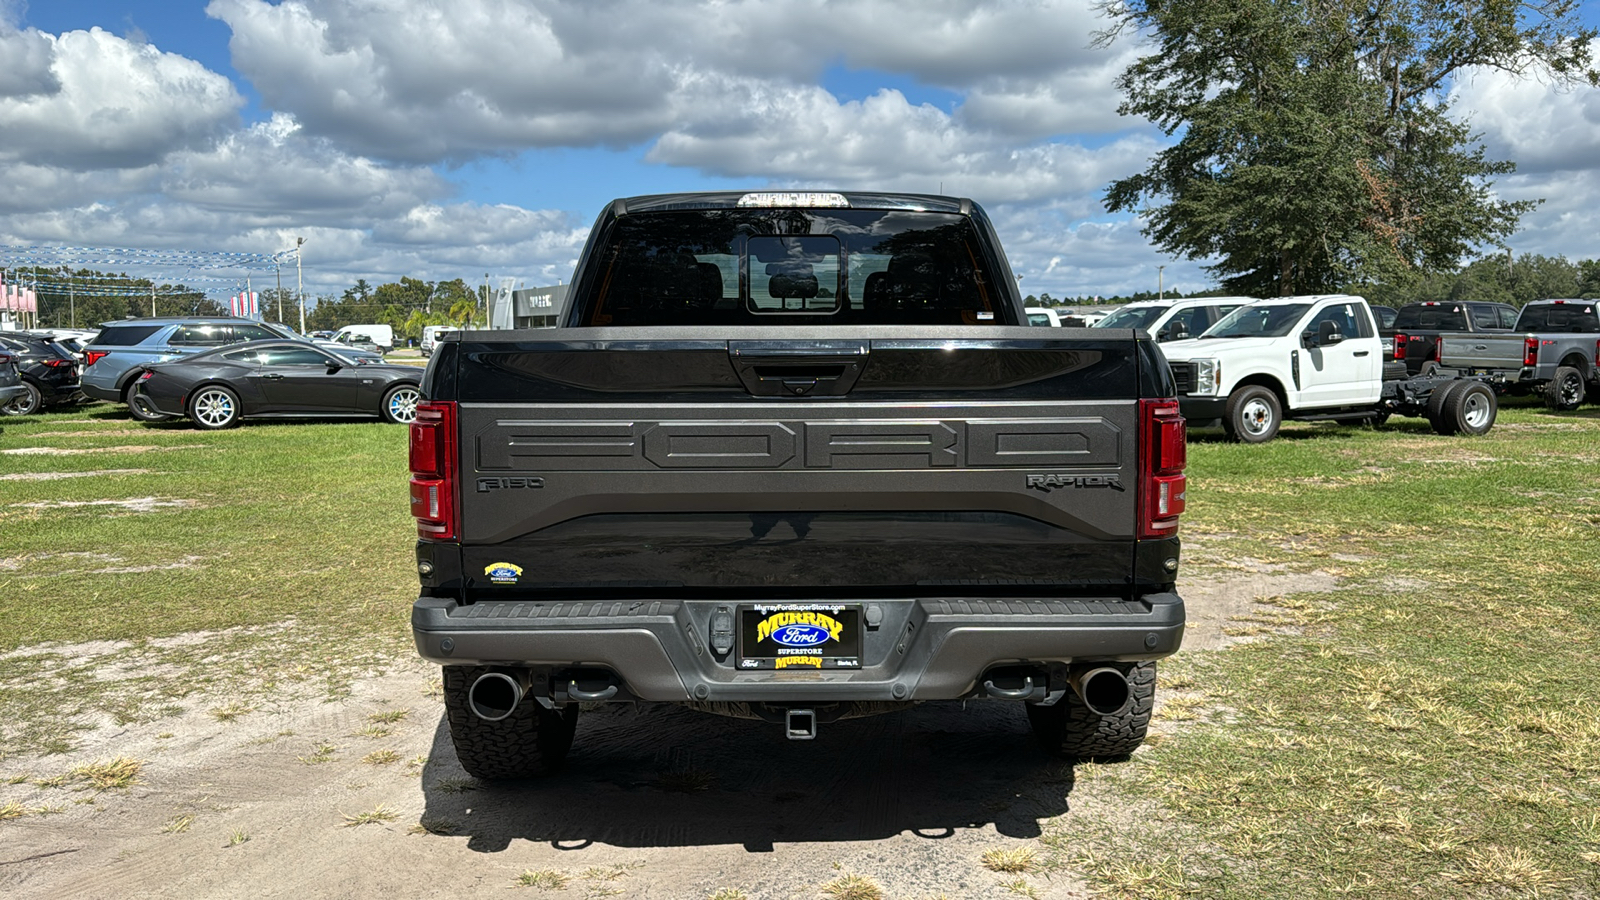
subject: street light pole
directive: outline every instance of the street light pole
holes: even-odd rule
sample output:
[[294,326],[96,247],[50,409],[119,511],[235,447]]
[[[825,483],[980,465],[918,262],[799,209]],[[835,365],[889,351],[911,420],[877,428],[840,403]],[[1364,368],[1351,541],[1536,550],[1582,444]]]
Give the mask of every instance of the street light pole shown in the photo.
[[1164,271],[1165,265],[1158,265],[1158,300],[1164,301]]
[[305,300],[303,290],[302,261],[302,248],[306,239],[302,237],[296,237],[296,252],[297,284],[297,293],[299,300],[299,319],[300,325],[299,330],[301,334],[305,334]]

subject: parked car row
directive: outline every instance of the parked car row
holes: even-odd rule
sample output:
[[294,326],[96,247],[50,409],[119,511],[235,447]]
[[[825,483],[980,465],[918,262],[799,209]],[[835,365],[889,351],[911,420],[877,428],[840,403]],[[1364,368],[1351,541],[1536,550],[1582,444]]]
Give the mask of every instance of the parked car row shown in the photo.
[[1600,395],[1600,302],[1577,299],[1551,299],[1531,302],[1522,308],[1509,332],[1496,334],[1443,332],[1436,339],[1440,369],[1485,377],[1512,394],[1541,394],[1546,406],[1559,410],[1574,410],[1588,397]]
[[1446,373],[1411,376],[1386,367],[1376,316],[1364,298],[1346,295],[1316,295],[1245,301],[1199,335],[1174,339],[1171,331],[1162,346],[1176,383],[1182,413],[1195,427],[1218,423],[1231,439],[1253,444],[1273,439],[1286,419],[1381,423],[1393,414],[1425,416],[1437,433],[1479,435],[1491,429],[1498,408],[1497,391],[1490,379]]
[[199,428],[224,428],[253,417],[364,417],[404,423],[414,419],[422,371],[416,367],[385,364],[381,354],[322,339],[307,338],[282,325],[232,317],[136,318],[106,323],[77,353],[65,343],[78,337],[44,332],[6,332],[0,335],[0,413],[23,416],[53,405],[89,398],[127,405],[135,419],[157,423],[186,416]]

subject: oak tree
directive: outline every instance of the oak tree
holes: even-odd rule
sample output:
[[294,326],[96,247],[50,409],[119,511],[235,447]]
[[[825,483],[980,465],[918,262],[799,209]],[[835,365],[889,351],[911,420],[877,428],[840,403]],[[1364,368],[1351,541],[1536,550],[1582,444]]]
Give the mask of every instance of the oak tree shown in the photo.
[[1328,291],[1356,283],[1390,283],[1457,266],[1474,247],[1500,244],[1534,202],[1500,200],[1492,191],[1492,177],[1513,171],[1514,162],[1489,159],[1470,127],[1452,114],[1448,93],[1455,80],[1479,68],[1540,77],[1568,87],[1600,83],[1589,50],[1596,31],[1579,22],[1577,0],[1234,0],[1102,0],[1100,8],[1113,24],[1096,38],[1104,45],[1131,31],[1146,36],[1152,46],[1116,80],[1124,99],[1118,112],[1147,118],[1177,141],[1154,156],[1144,171],[1111,183],[1104,198],[1108,210],[1142,213],[1146,236],[1168,254],[1215,261],[1206,268],[1231,292],[1262,296]]

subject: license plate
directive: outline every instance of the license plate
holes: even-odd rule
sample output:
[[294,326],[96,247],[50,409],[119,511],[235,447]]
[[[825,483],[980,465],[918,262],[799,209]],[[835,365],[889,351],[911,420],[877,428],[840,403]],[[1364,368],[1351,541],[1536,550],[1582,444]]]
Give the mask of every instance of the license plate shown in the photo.
[[769,604],[740,607],[738,668],[746,670],[860,669],[861,637],[861,614],[859,606],[831,604]]

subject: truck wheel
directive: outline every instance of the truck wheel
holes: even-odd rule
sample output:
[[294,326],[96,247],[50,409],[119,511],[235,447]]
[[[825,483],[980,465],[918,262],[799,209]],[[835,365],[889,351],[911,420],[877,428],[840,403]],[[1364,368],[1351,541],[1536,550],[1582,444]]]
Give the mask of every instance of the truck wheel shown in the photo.
[[1108,664],[1123,671],[1129,683],[1132,699],[1125,711],[1114,716],[1103,716],[1090,711],[1071,689],[1053,706],[1027,705],[1027,713],[1032,731],[1048,753],[1062,757],[1088,761],[1109,760],[1129,756],[1145,739],[1152,711],[1156,682],[1156,662]]
[[136,393],[136,383],[130,383],[123,395],[124,402],[127,406],[131,416],[135,419],[143,422],[152,423],[168,421],[174,417],[156,412],[147,405]]
[[1426,417],[1435,432],[1441,435],[1452,435],[1456,433],[1456,425],[1445,413],[1445,405],[1451,394],[1468,383],[1460,380],[1452,380],[1434,389],[1427,402]]
[[26,388],[26,392],[0,407],[0,413],[10,416],[30,415],[39,411],[42,406],[42,394],[38,387],[30,382],[24,381],[21,385]]
[[1459,382],[1460,386],[1449,394],[1444,403],[1443,417],[1453,426],[1453,430],[1468,436],[1481,436],[1491,429],[1497,414],[1497,399],[1492,389],[1480,382]]
[[464,769],[475,778],[486,780],[529,778],[554,772],[562,764],[572,743],[578,712],[577,704],[570,704],[560,712],[546,710],[531,697],[525,696],[512,714],[498,721],[486,721],[472,712],[468,697],[470,687],[478,677],[490,671],[488,667],[444,666],[443,671],[443,688],[447,717],[456,754]]
[[1556,369],[1553,379],[1545,385],[1544,398],[1545,405],[1551,410],[1566,411],[1577,409],[1585,399],[1586,387],[1582,373],[1576,368],[1568,366],[1561,366]]
[[1278,432],[1282,418],[1282,408],[1276,394],[1268,388],[1257,385],[1249,385],[1236,390],[1227,401],[1224,419],[1224,430],[1230,440],[1248,443],[1263,443],[1272,439]]

